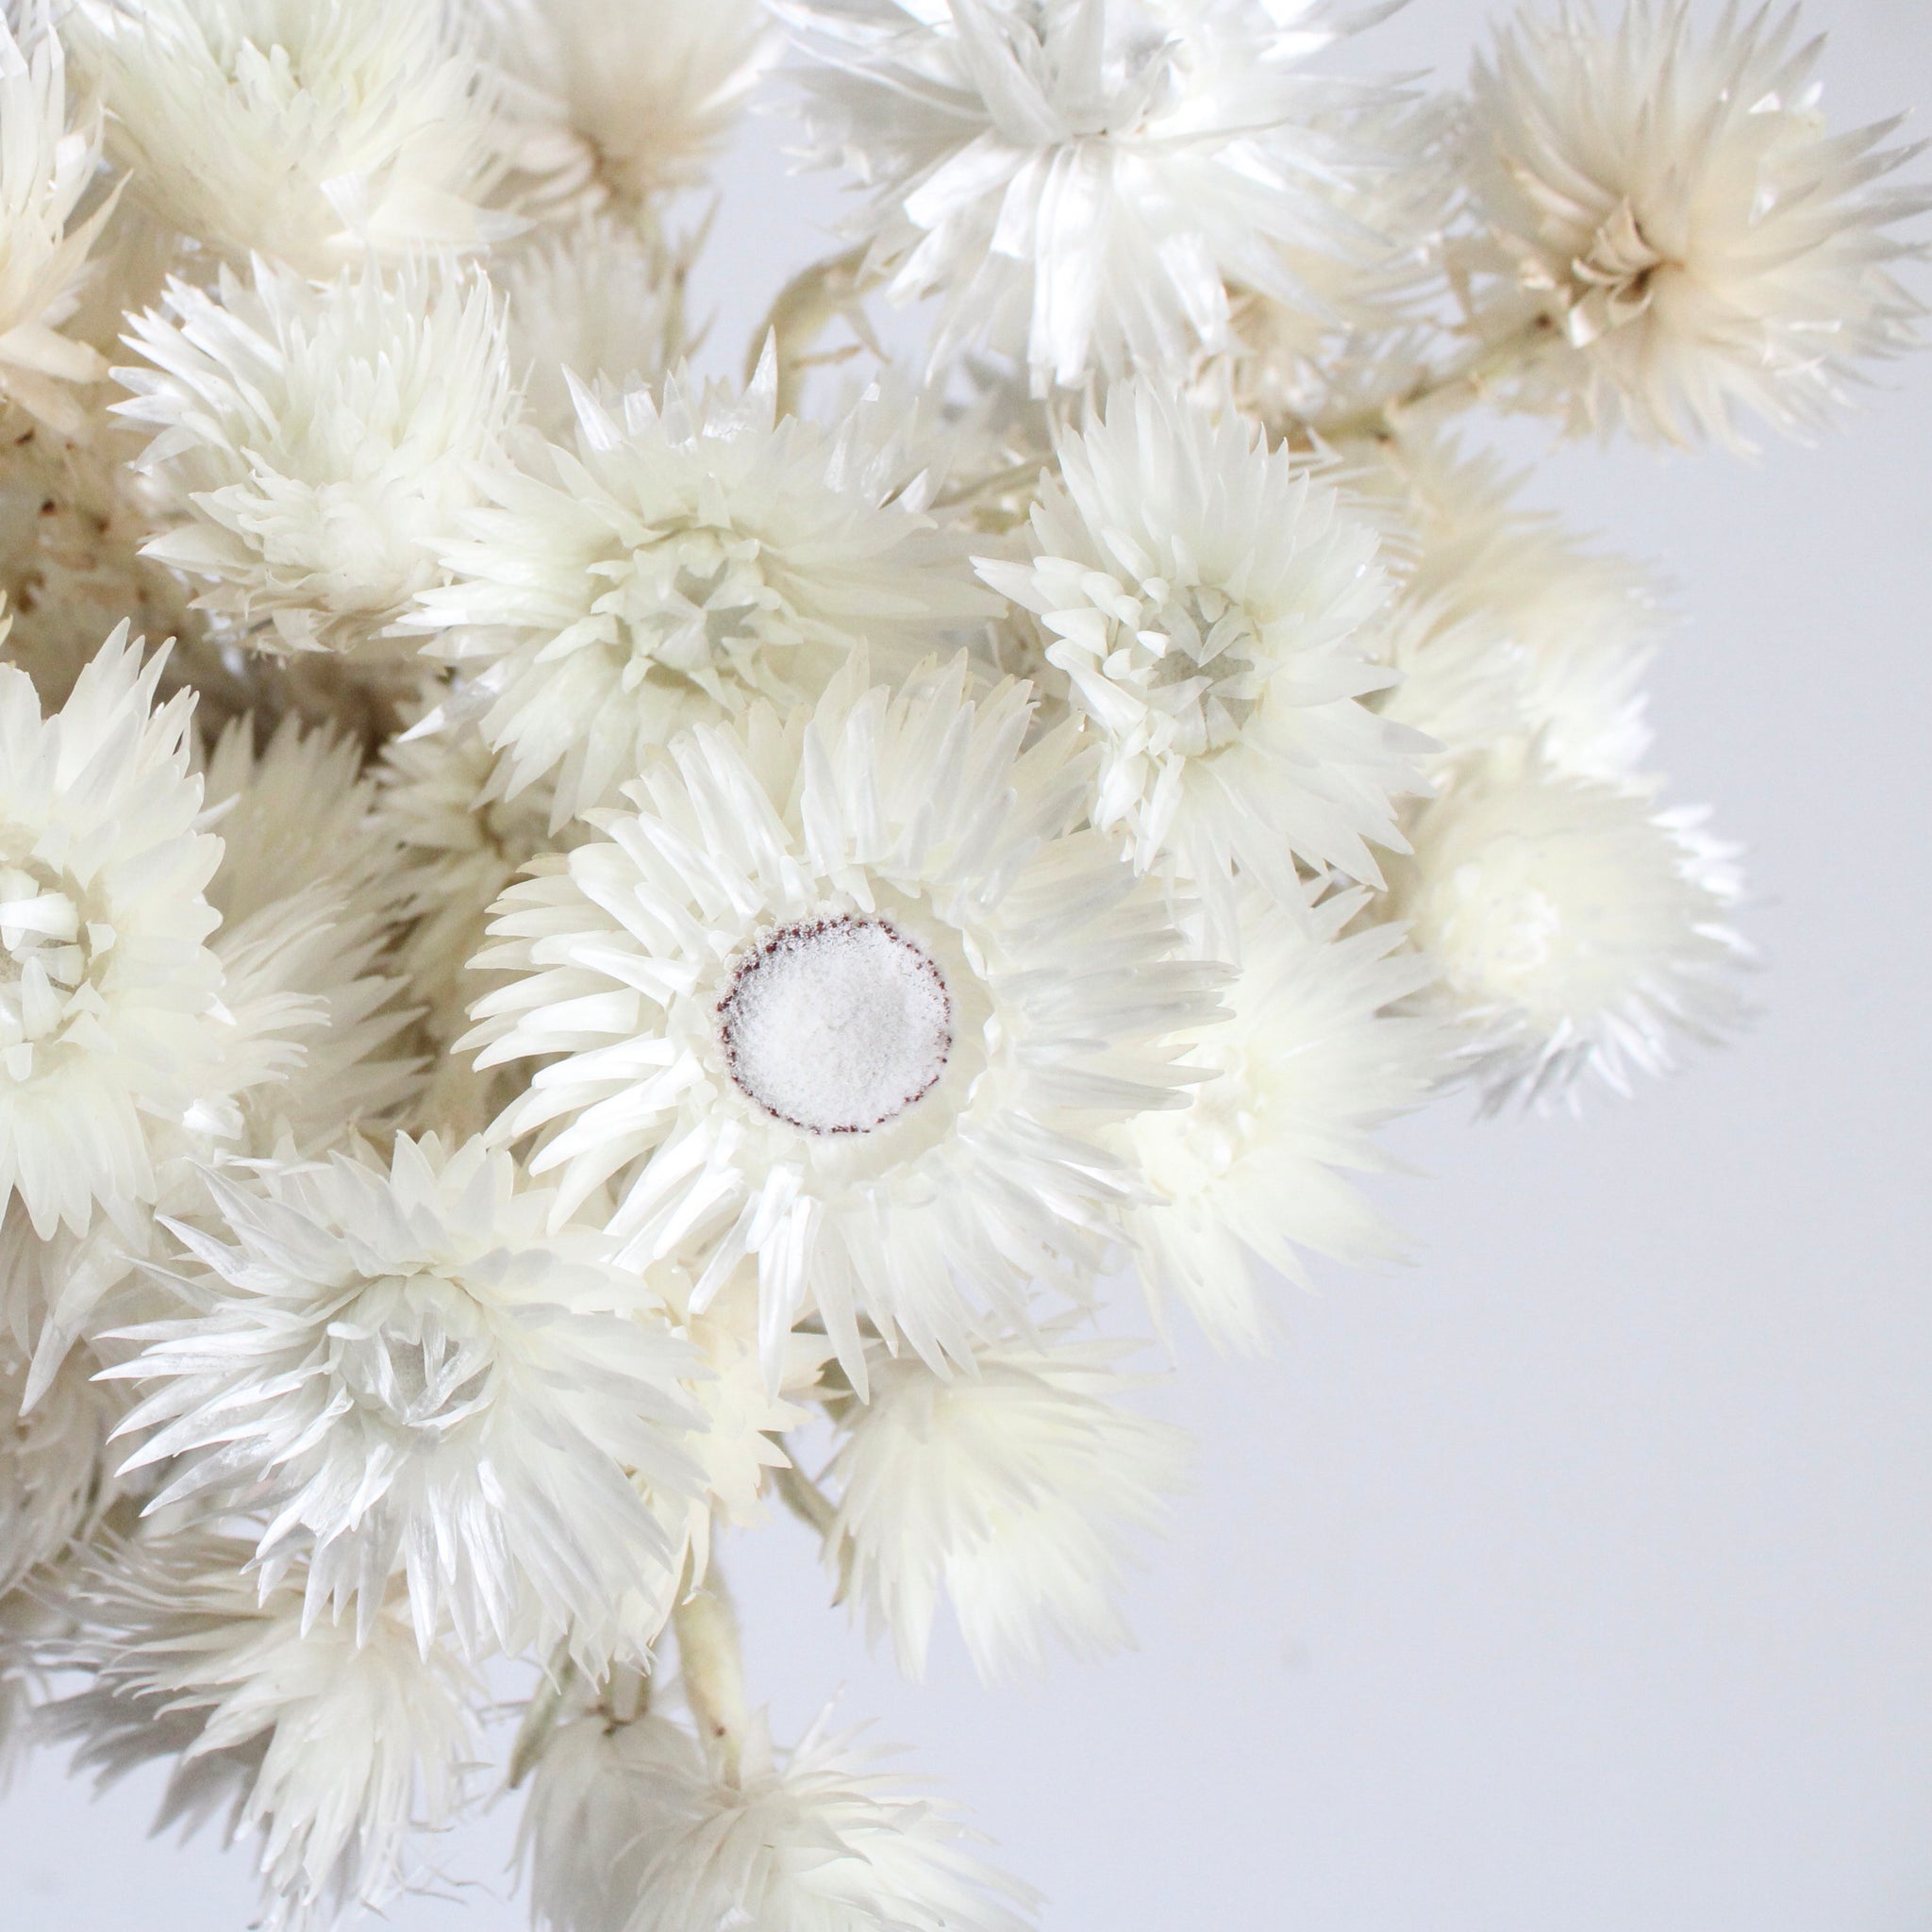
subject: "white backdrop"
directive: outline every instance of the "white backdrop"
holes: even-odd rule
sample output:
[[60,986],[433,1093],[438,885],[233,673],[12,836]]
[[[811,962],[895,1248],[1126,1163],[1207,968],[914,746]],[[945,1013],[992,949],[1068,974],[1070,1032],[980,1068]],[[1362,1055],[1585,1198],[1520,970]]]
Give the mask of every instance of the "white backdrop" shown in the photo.
[[[1752,1034],[1675,1082],[1571,1120],[1479,1125],[1447,1106],[1397,1136],[1421,1176],[1390,1191],[1423,1258],[1391,1277],[1328,1276],[1291,1304],[1279,1359],[1226,1364],[1191,1346],[1157,1405],[1201,1437],[1200,1486],[1132,1591],[1140,1652],[1019,1690],[981,1690],[956,1644],[940,1643],[926,1687],[903,1686],[833,1611],[804,1536],[787,1524],[724,1551],[745,1610],[754,1689],[794,1731],[834,1691],[971,1807],[1010,1867],[1046,1890],[1056,1932],[1924,1932],[1932,1917],[1932,1197],[1926,1179],[1932,999],[1932,358],[1886,375],[1867,412],[1820,452],[1777,447],[1756,464],[1568,450],[1545,470],[1539,494],[1674,575],[1684,623],[1654,676],[1660,758],[1680,799],[1715,801],[1721,829],[1750,846],[1762,1017]],[[13,1932],[240,1932],[254,1899],[246,1860],[146,1841],[154,1785],[130,1785],[95,1806],[43,1758],[0,1806],[0,1928]],[[818,251],[835,201],[824,181],[778,183],[773,129],[753,129],[728,171],[716,264],[699,285],[732,352],[781,277]],[[1833,30],[1826,105],[1841,122],[1932,102],[1932,9],[1922,0],[1819,0],[1811,23]],[[446,1862],[484,1885],[394,1910],[400,1932],[507,1932],[525,1920],[497,1877],[514,1828],[508,1809],[452,1839]],[[1389,66],[1460,65],[1487,0],[1422,0],[1374,42]]]

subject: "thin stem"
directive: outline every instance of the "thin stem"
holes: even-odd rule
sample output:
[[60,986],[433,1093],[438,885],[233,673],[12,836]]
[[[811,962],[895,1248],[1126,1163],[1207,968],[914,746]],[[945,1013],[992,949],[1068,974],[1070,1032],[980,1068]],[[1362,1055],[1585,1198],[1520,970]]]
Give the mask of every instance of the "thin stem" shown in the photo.
[[787,1457],[786,1463],[774,1471],[774,1482],[779,1497],[791,1511],[823,1538],[829,1540],[833,1533],[836,1521],[836,1507],[805,1471],[789,1445],[780,1437],[779,1443]]
[[725,1783],[738,1784],[750,1723],[737,1620],[724,1579],[714,1562],[705,1584],[683,1598],[673,1612],[685,1693],[699,1733],[714,1753]]
[[541,1758],[560,1716],[576,1676],[576,1668],[569,1654],[569,1639],[560,1641],[544,1677],[527,1705],[511,1752],[508,1775],[508,1790],[519,1789]]
[[783,287],[750,344],[746,363],[747,382],[756,371],[768,339],[775,342],[777,369],[777,409],[780,416],[795,414],[811,347],[841,314],[852,312],[869,281],[862,272],[866,249],[863,244],[808,266]]
[[1480,403],[1499,377],[1529,362],[1552,337],[1555,325],[1547,316],[1540,314],[1492,342],[1476,344],[1462,359],[1443,370],[1424,371],[1400,391],[1347,414],[1308,420],[1302,426],[1311,435],[1328,443],[1369,437],[1384,439],[1398,432],[1406,417],[1422,408],[1439,407],[1460,408]]

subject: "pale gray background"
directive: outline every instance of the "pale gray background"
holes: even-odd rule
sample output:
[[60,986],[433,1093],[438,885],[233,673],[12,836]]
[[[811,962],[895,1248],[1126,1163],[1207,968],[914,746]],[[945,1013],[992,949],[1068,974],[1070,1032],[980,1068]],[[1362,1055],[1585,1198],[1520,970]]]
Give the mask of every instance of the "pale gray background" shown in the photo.
[[[792,1730],[833,1690],[970,1805],[1011,1867],[1046,1890],[1055,1932],[1921,1932],[1932,1924],[1932,1222],[1924,1167],[1932,1055],[1927,804],[1932,802],[1930,360],[1889,373],[1869,411],[1819,452],[1777,447],[1757,464],[1570,450],[1544,471],[1541,496],[1674,574],[1685,622],[1654,677],[1659,756],[1682,800],[1708,799],[1751,854],[1762,1022],[1735,1049],[1583,1120],[1476,1126],[1447,1106],[1397,1137],[1425,1174],[1391,1194],[1424,1246],[1422,1264],[1390,1278],[1330,1277],[1289,1308],[1290,1344],[1275,1362],[1223,1364],[1192,1346],[1158,1406],[1203,1439],[1200,1490],[1133,1590],[1140,1653],[991,1694],[943,1641],[926,1688],[902,1686],[833,1612],[804,1537],[788,1524],[726,1549],[746,1610],[753,1686]],[[146,1842],[151,1784],[92,1806],[44,1759],[0,1808],[0,1928],[11,1932],[232,1932],[251,1916],[247,1861]],[[820,250],[827,186],[776,181],[771,130],[754,130],[729,170],[719,258],[702,286],[735,344],[784,274]],[[1824,0],[1808,18],[1833,32],[1826,103],[1840,123],[1932,103],[1932,10],[1920,0]],[[491,1888],[394,1910],[407,1932],[507,1932],[525,1918],[495,1883],[513,1826],[508,1810],[452,1840],[447,1864]],[[1459,65],[1487,5],[1424,0],[1373,41],[1389,66]]]

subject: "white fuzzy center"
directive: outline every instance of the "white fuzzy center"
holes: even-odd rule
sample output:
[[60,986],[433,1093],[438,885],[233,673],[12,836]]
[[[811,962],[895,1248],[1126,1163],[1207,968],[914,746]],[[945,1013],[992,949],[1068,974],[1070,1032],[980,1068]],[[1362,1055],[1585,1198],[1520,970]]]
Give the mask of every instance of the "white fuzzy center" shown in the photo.
[[1114,682],[1132,688],[1146,709],[1151,723],[1150,750],[1201,758],[1237,740],[1265,690],[1266,678],[1259,665],[1260,647],[1251,619],[1242,608],[1210,586],[1179,587],[1157,581],[1142,585],[1141,615],[1107,668]]
[[624,672],[625,689],[633,689],[654,671],[675,674],[709,691],[722,675],[755,684],[758,657],[761,651],[797,641],[776,592],[764,581],[758,542],[724,529],[678,529],[595,570],[613,580],[613,588],[595,602],[596,611],[620,618],[629,637],[629,653]]
[[489,1404],[494,1354],[468,1296],[437,1274],[388,1277],[371,1284],[358,1307],[330,1325],[334,1376],[364,1416],[405,1437],[440,1438]]
[[863,1133],[884,1125],[921,1099],[939,1081],[952,1046],[953,1010],[944,976],[924,951],[885,921],[846,916],[789,926],[772,935],[740,963],[719,1008],[719,1039],[734,1080],[754,1102],[775,1118],[816,1134]]

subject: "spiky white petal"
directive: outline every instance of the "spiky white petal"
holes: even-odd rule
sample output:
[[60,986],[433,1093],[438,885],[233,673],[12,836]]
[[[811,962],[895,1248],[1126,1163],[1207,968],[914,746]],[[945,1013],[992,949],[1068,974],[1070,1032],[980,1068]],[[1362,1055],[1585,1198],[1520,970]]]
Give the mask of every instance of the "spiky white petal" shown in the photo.
[[1140,381],[1111,390],[1104,420],[1061,442],[1061,485],[1047,481],[1032,517],[1029,564],[980,558],[981,575],[1038,616],[1054,640],[1045,652],[1102,745],[1091,812],[1096,825],[1123,834],[1141,871],[1166,859],[1222,900],[1236,871],[1289,904],[1301,901],[1295,859],[1380,882],[1370,843],[1401,850],[1392,799],[1420,787],[1419,736],[1379,719],[1359,701],[1391,681],[1366,655],[1362,631],[1387,597],[1373,529],[1343,512],[1334,492],[1282,449],[1269,451],[1241,418],[1211,415]]
[[105,203],[78,221],[75,213],[94,179],[101,145],[101,112],[97,101],[70,113],[63,52],[44,4],[16,8],[13,22],[26,22],[19,38],[7,19],[0,19],[0,393],[58,432],[70,435],[81,429],[85,415],[70,386],[98,380],[107,371],[97,349],[63,330],[79,306],[89,253],[110,210]]
[[207,943],[219,917],[203,895],[221,855],[221,841],[196,829],[202,782],[189,771],[191,695],[154,706],[161,656],[143,660],[123,626],[99,649],[59,713],[43,720],[31,681],[18,669],[0,665],[0,1202],[17,1194],[42,1239],[59,1225],[83,1234],[100,1203],[152,1200],[155,1183],[150,1141],[157,1124],[181,1121],[213,1086],[221,1053],[221,964]]
[[504,112],[504,79],[481,58],[461,9],[431,0],[76,0],[62,25],[76,65],[102,90],[110,111],[109,157],[131,175],[154,216],[239,259],[256,253],[325,276],[371,254],[391,260],[423,249],[475,250],[520,232],[522,221],[486,205],[518,154],[524,135]]
[[154,1758],[175,1758],[158,1826],[227,1815],[227,1837],[258,1834],[265,1892],[264,1932],[325,1932],[359,1907],[382,1907],[409,1879],[407,1840],[412,1827],[437,1827],[452,1815],[477,1749],[466,1705],[474,1687],[444,1650],[420,1650],[407,1616],[384,1607],[362,1628],[307,1617],[302,1589],[288,1583],[262,1592],[244,1574],[250,1545],[217,1533],[190,1533],[109,1548],[71,1600],[81,1631],[57,1649],[60,1665],[92,1672],[92,1683],[45,1712],[48,1732],[76,1743],[75,1767],[94,1770],[104,1784]]
[[948,1599],[975,1666],[988,1678],[1042,1668],[1050,1641],[1087,1656],[1131,1641],[1115,1599],[1132,1534],[1157,1528],[1186,1474],[1189,1444],[1184,1432],[1125,1407],[1120,1398],[1147,1381],[1121,1367],[1133,1345],[1057,1330],[1033,1342],[1007,1337],[976,1345],[956,1371],[942,1376],[914,1358],[872,1357],[868,1398],[839,1409],[840,1445],[830,1469],[840,1498],[826,1553],[865,1614],[871,1635],[890,1629],[901,1669],[921,1676],[941,1596]]
[[347,274],[323,287],[257,258],[247,281],[224,269],[215,294],[171,281],[163,308],[134,320],[131,339],[152,366],[117,372],[134,394],[118,411],[158,431],[139,465],[175,527],[149,543],[147,552],[209,587],[199,600],[236,634],[288,649],[357,649],[404,614],[440,575],[439,552],[477,495],[476,467],[497,461],[516,408],[501,306],[483,278],[416,263],[391,274]]
[[540,1765],[523,1836],[533,1861],[533,1911],[549,1932],[1024,1932],[1037,1904],[1029,1890],[989,1867],[951,1807],[874,1768],[879,1755],[816,1726],[793,1750],[774,1756],[760,1729],[747,1743],[743,1770],[735,1779],[714,1770],[692,1734],[660,1716],[616,1726],[592,1714],[559,1728]]
[[1536,371],[1579,418],[1676,442],[1740,441],[1748,416],[1794,434],[1819,427],[1869,359],[1896,353],[1912,341],[1920,309],[1894,271],[1924,248],[1906,242],[1898,225],[1930,206],[1924,192],[1884,185],[1908,151],[1886,144],[1889,124],[1832,136],[1819,109],[1819,42],[1800,42],[1797,11],[1731,7],[1701,31],[1688,0],[1632,0],[1616,25],[1606,27],[1588,0],[1561,0],[1549,14],[1522,13],[1475,68],[1468,164],[1488,242],[1471,266],[1492,274],[1497,293],[1479,325],[1491,335],[1536,321],[1548,338]]
[[1076,831],[1089,774],[1065,729],[1022,752],[1029,717],[1024,688],[1004,685],[974,703],[958,661],[919,674],[901,693],[867,688],[858,666],[785,730],[755,712],[743,733],[701,726],[650,759],[625,810],[597,815],[602,840],[537,868],[500,900],[487,963],[520,976],[477,1007],[479,1062],[554,1055],[496,1129],[508,1138],[537,1133],[533,1170],[560,1173],[566,1208],[613,1180],[619,1204],[610,1224],[637,1266],[677,1256],[694,1266],[700,1309],[747,1254],[758,1257],[768,1365],[799,1316],[816,1310],[851,1374],[863,1374],[860,1316],[933,1358],[964,1349],[984,1308],[1019,1314],[1033,1281],[1076,1289],[1102,1261],[1131,1183],[1099,1141],[1106,1124],[1179,1099],[1165,1034],[1209,1012],[1218,971],[1180,961],[1164,912],[1098,835]]
[[349,1158],[269,1169],[253,1189],[214,1174],[206,1182],[234,1244],[177,1223],[175,1232],[202,1270],[180,1283],[194,1313],[134,1331],[145,1353],[113,1374],[161,1382],[122,1426],[146,1435],[129,1468],[179,1458],[157,1502],[202,1496],[259,1508],[271,1518],[258,1545],[274,1574],[305,1550],[310,1612],[356,1601],[360,1624],[375,1616],[391,1569],[401,1564],[416,1625],[425,1644],[446,1613],[471,1652],[569,1636],[587,1658],[646,1643],[654,1632],[616,1628],[612,1612],[631,1586],[646,1590],[671,1553],[629,1482],[633,1471],[671,1492],[692,1483],[676,1435],[695,1420],[676,1383],[695,1366],[663,1324],[638,1318],[640,1289],[606,1262],[607,1243],[584,1231],[544,1232],[551,1196],[520,1189],[508,1156],[398,1136],[389,1170]]
[[1229,993],[1230,1017],[1195,1036],[1194,1057],[1216,1071],[1185,1111],[1141,1118],[1130,1130],[1133,1151],[1154,1199],[1132,1215],[1142,1277],[1158,1310],[1169,1296],[1179,1301],[1223,1346],[1258,1348],[1268,1335],[1267,1270],[1300,1278],[1303,1249],[1357,1264],[1392,1254],[1394,1236],[1349,1177],[1386,1166],[1374,1140],[1377,1127],[1425,1101],[1449,1068],[1450,1033],[1435,1021],[1402,1009],[1433,976],[1433,968],[1386,924],[1347,931],[1365,896],[1352,891],[1330,896],[1301,919],[1252,898],[1242,908],[1242,974]]
[[326,728],[306,731],[289,716],[256,756],[247,720],[225,730],[208,763],[207,801],[224,833],[226,849],[208,893],[225,922],[218,940],[241,1031],[248,1032],[246,1007],[281,995],[310,1007],[314,1024],[301,1027],[300,1058],[269,1084],[251,1086],[243,1104],[252,1120],[251,1151],[259,1155],[291,1143],[303,1155],[318,1151],[351,1130],[391,1119],[417,1090],[418,1065],[397,1043],[410,1017],[408,982],[391,970],[386,955],[409,889],[400,844],[375,815],[376,787],[360,773],[359,746]]
[[895,300],[941,296],[933,362],[975,339],[1025,360],[1038,389],[1102,375],[1177,370],[1196,347],[1226,347],[1229,280],[1305,309],[1323,300],[1296,270],[1297,257],[1374,252],[1374,238],[1336,207],[1371,160],[1348,127],[1358,93],[1304,71],[1305,58],[1341,36],[1337,9],[1314,0],[1267,10],[1240,0],[1193,0],[1182,7],[1133,0],[773,0],[816,64],[799,75],[815,160],[843,164],[872,196],[857,225]]
[[550,446],[543,476],[503,471],[491,478],[491,506],[467,518],[468,538],[445,552],[458,581],[423,598],[428,623],[454,630],[447,649],[462,661],[486,664],[496,701],[481,719],[487,740],[508,754],[512,792],[557,770],[560,815],[609,802],[613,786],[635,774],[641,755],[691,722],[739,711],[759,693],[787,704],[816,695],[859,638],[885,647],[994,608],[973,582],[962,546],[922,513],[882,399],[864,400],[835,433],[776,411],[776,363],[769,353],[742,395],[675,373],[658,395],[637,387],[611,400],[578,389],[576,454]]
[[1659,1074],[1673,1067],[1681,1041],[1716,1041],[1743,1016],[1734,976],[1746,949],[1727,922],[1741,891],[1731,851],[1705,834],[1699,812],[1662,812],[1645,792],[1567,776],[1512,758],[1475,762],[1416,818],[1413,853],[1391,881],[1389,916],[1408,922],[1414,943],[1434,959],[1445,1006],[1473,1032],[1472,1071],[1491,1107],[1563,1097],[1587,1074],[1624,1092],[1632,1071]]

